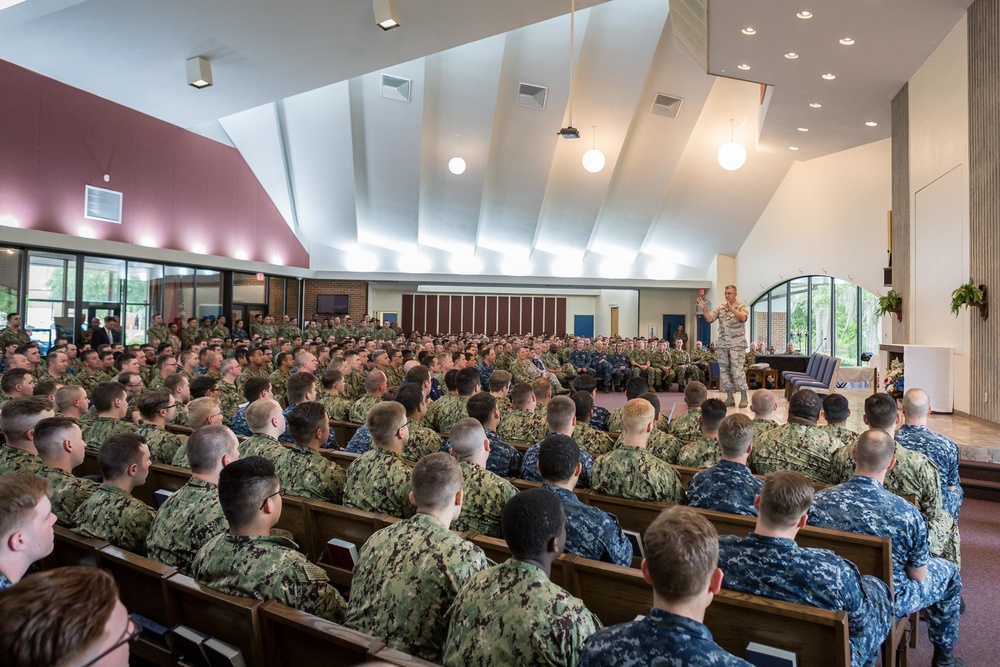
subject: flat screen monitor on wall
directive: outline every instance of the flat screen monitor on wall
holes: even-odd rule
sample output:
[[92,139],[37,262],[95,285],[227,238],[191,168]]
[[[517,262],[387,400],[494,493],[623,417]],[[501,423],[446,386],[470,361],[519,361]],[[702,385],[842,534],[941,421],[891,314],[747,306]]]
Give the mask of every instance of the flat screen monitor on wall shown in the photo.
[[318,295],[317,298],[316,312],[320,314],[331,314],[336,315],[347,314],[349,311],[349,295],[345,294],[337,294],[335,295]]

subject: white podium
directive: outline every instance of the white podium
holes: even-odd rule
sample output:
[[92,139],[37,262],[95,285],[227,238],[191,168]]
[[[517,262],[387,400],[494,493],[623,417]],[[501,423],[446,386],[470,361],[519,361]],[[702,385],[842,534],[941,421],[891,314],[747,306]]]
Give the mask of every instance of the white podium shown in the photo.
[[932,411],[939,413],[952,413],[954,408],[954,348],[948,347],[917,345],[906,345],[884,344],[879,346],[884,368],[888,371],[891,360],[900,359],[904,365],[904,389],[921,388],[928,394]]

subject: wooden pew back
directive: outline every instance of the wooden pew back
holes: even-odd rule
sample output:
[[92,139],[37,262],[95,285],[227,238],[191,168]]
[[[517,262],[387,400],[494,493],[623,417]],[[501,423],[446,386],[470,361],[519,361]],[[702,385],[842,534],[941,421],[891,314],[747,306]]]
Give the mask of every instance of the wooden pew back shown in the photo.
[[54,525],[54,547],[52,553],[43,560],[45,569],[67,566],[82,566],[97,567],[98,558],[97,553],[99,549],[109,546],[108,541],[83,537],[62,526]]
[[384,521],[385,515],[372,513],[320,501],[312,501],[306,504],[306,518],[311,543],[310,550],[317,555],[313,559],[324,567],[333,582],[341,586],[350,586],[352,571],[334,567],[326,563],[327,542],[334,537],[355,544],[359,551],[370,536],[388,524]]
[[303,665],[328,665],[335,667],[354,665],[368,661],[385,645],[384,640],[342,626],[291,608],[271,600],[259,608],[259,620],[266,664],[270,667],[297,667]]

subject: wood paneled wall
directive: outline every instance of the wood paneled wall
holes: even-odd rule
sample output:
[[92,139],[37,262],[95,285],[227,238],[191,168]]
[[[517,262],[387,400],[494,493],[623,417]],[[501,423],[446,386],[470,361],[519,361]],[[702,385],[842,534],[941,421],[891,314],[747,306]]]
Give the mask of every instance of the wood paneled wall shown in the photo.
[[970,415],[995,422],[1000,422],[1000,303],[1000,2],[996,0],[978,0],[969,8],[968,21],[970,224],[970,273],[976,284],[986,284],[988,300],[993,302],[993,312],[988,320],[983,321],[976,310],[971,310],[971,342]]
[[553,334],[561,336],[566,335],[566,314],[567,302],[566,297],[539,296],[478,295],[421,294],[403,294],[400,328],[406,333],[417,331],[433,334],[457,333],[462,332],[514,334]]
[[894,317],[890,317],[893,343],[901,344],[910,342],[909,320],[908,309],[912,308],[913,298],[910,288],[910,250],[911,236],[909,140],[909,111],[908,84],[904,84],[891,103],[892,145],[891,150],[892,194],[892,263],[893,273],[892,288],[901,294],[903,299],[903,319],[901,323]]

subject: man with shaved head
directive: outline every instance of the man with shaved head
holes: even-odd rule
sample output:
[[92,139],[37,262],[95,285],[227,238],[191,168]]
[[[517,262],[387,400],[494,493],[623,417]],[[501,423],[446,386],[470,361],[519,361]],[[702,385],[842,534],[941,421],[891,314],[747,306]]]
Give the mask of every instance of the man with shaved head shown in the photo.
[[511,483],[499,475],[486,469],[491,449],[489,439],[482,424],[475,418],[466,418],[455,423],[450,430],[450,443],[453,455],[459,462],[464,482],[465,497],[461,514],[451,525],[455,531],[475,531],[494,537],[501,537],[501,517],[504,505],[517,491]]
[[940,472],[943,507],[957,522],[964,494],[960,482],[958,468],[959,452],[956,444],[944,436],[933,432],[927,426],[927,418],[931,410],[930,400],[925,390],[913,388],[906,391],[903,400],[903,409],[904,423],[895,434],[895,441],[909,450],[924,454],[936,465]]

